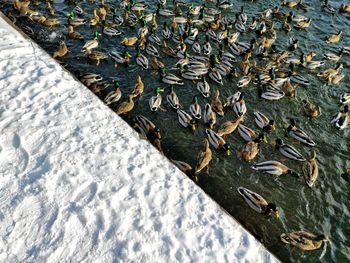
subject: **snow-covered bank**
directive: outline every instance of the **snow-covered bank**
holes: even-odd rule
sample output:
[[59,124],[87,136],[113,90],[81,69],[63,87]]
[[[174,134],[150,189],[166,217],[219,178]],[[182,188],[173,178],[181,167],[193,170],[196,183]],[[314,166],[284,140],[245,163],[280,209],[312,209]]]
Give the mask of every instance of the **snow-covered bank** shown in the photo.
[[81,262],[143,261],[152,262],[178,261],[223,262],[270,262],[277,261],[268,251],[194,184],[145,141],[139,139],[137,134],[122,120],[81,84],[77,82],[43,51],[11,28],[0,17],[0,232],[0,262]]

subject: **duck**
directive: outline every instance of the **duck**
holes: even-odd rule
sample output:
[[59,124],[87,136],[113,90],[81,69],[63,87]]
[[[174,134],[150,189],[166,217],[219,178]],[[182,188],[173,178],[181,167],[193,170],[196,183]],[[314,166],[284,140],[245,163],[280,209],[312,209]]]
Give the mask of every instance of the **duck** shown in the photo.
[[233,103],[233,110],[234,112],[238,117],[243,116],[246,114],[247,110],[245,102],[243,98],[244,95],[243,92],[240,92],[239,96],[236,102]]
[[264,141],[266,144],[267,142],[266,136],[262,133],[260,133],[256,138],[245,144],[242,148],[240,153],[244,161],[249,161],[253,160],[256,157],[259,152],[259,147],[261,142]]
[[180,170],[184,173],[188,175],[192,175],[193,173],[193,169],[191,165],[183,161],[182,161],[171,159],[171,162]]
[[94,38],[91,40],[87,41],[84,45],[81,50],[81,52],[85,53],[91,51],[93,49],[97,48],[99,45],[99,39],[97,38],[101,37],[101,35],[98,31],[94,32]]
[[100,63],[100,61],[108,58],[108,55],[105,53],[98,51],[93,50],[89,50],[89,51],[85,53],[85,54],[88,58],[92,60],[96,60],[97,62],[96,61],[96,65],[97,67]]
[[77,17],[75,17],[74,12],[70,12],[68,15],[68,17],[67,21],[68,25],[75,27],[81,26],[86,24],[86,19]]
[[213,68],[209,73],[209,75],[210,79],[211,79],[218,84],[222,86],[223,86],[222,76],[221,75],[217,69],[215,68]]
[[148,69],[149,65],[149,62],[146,56],[144,56],[140,51],[138,47],[137,49],[136,61],[137,65],[138,65],[145,70]]
[[95,26],[100,22],[100,18],[98,14],[97,15],[97,10],[95,9],[94,8],[92,17],[90,21],[90,26]]
[[258,137],[258,133],[257,133],[253,130],[250,128],[246,126],[241,123],[240,123],[237,128],[238,131],[240,135],[244,140],[249,142],[250,141]]
[[346,128],[349,125],[350,121],[350,115],[348,114],[349,110],[349,105],[344,105],[343,109],[339,111],[339,112],[332,117],[331,122],[331,123],[335,125],[335,127],[341,130]]
[[238,187],[237,190],[242,197],[249,206],[250,207],[255,211],[263,215],[271,215],[271,214],[277,218],[279,218],[279,210],[276,205],[276,204],[268,202],[261,196],[255,192],[243,187]]
[[241,116],[231,121],[227,121],[221,124],[217,131],[217,134],[220,136],[225,136],[229,135],[235,131],[239,125],[243,120],[243,116]]
[[277,161],[271,160],[263,162],[253,165],[251,168],[257,171],[265,172],[269,174],[278,176],[285,175],[289,174],[294,176],[299,177],[299,175],[294,171],[289,168],[285,165]]
[[128,100],[121,103],[118,107],[116,111],[117,114],[119,115],[123,115],[128,113],[133,110],[134,106],[134,103],[133,98],[136,96],[132,94],[130,96],[129,94]]
[[170,91],[167,95],[166,98],[171,107],[176,110],[180,108],[181,108],[181,106],[179,102],[179,99],[177,95],[174,91],[173,86],[170,87]]
[[298,73],[297,74],[294,70],[294,66],[295,65],[291,64],[290,65],[289,80],[294,83],[306,86],[309,86],[311,84],[309,80],[308,80],[303,76]]
[[316,145],[314,141],[301,129],[297,127],[296,126],[296,122],[294,118],[291,118],[290,120],[290,124],[287,128],[287,132],[289,136],[297,140],[298,141],[303,143],[309,146],[314,146]]
[[311,118],[317,118],[321,113],[321,108],[319,106],[312,103],[306,98],[302,100],[302,104],[303,104],[304,111],[306,115],[307,116]]
[[309,27],[311,24],[311,20],[313,19],[309,18],[308,19],[297,22],[296,25],[294,25],[295,28],[301,30],[301,29],[305,29]]
[[197,83],[197,90],[201,93],[204,98],[208,98],[210,95],[210,86],[204,77],[203,76],[202,81],[201,81]]
[[195,120],[191,117],[191,115],[186,112],[185,111],[181,109],[177,109],[177,111],[178,119],[181,125],[186,128],[190,127],[193,132],[196,128],[195,124]]
[[157,57],[157,58],[159,57],[159,53],[157,49],[152,45],[148,43],[146,44],[146,48],[145,50],[147,54],[153,57]]
[[[93,73],[87,73],[85,74],[80,76],[79,78],[82,83],[88,87],[90,87],[92,84],[100,82],[104,79],[103,78],[101,75]],[[78,75],[80,75],[80,73],[78,72],[75,73]]]
[[283,144],[283,143],[282,139],[278,138],[275,141],[275,148],[284,156],[290,159],[303,162],[305,161],[305,158],[301,155],[299,151],[292,146],[288,144]]
[[72,39],[77,39],[81,40],[84,39],[84,36],[78,32],[73,29],[75,28],[71,25],[68,25],[67,30],[68,28],[68,36]]
[[344,52],[344,48],[342,48],[336,53],[331,53],[333,52],[325,53],[323,56],[324,59],[336,62],[338,62],[341,58]]
[[225,116],[224,115],[223,105],[219,97],[220,95],[219,89],[218,91],[217,89],[212,99],[211,104],[213,110],[221,117]]
[[183,81],[179,78],[173,74],[171,73],[165,73],[165,69],[163,68],[161,69],[162,77],[162,82],[163,82],[170,85],[180,85],[180,86],[184,85]]
[[58,50],[53,53],[53,58],[57,58],[57,57],[61,58],[65,56],[69,51],[67,46],[65,42],[63,41],[61,41],[59,45],[59,46]]
[[350,90],[349,92],[345,92],[342,94],[341,95],[339,100],[341,104],[350,104]]
[[258,111],[256,111],[254,112],[255,120],[256,124],[263,130],[266,132],[270,132],[276,128],[275,121],[272,119],[267,118],[265,115]]
[[246,87],[250,82],[251,80],[251,76],[243,76],[238,80],[237,85],[237,87],[240,88]]
[[230,1],[226,0],[217,0],[216,7],[222,9],[228,9],[232,7],[233,5]]
[[312,149],[310,156],[307,160],[303,165],[302,170],[303,170],[304,176],[306,183],[309,187],[313,187],[313,186],[317,179],[319,175],[319,170],[318,165],[316,159],[316,152],[313,150]]
[[212,159],[212,151],[211,151],[208,139],[205,138],[203,144],[203,149],[198,153],[197,158],[197,164],[195,168],[195,174],[199,174],[202,170],[206,168],[208,169],[208,166]]
[[341,29],[340,31],[337,32],[339,33],[331,35],[326,38],[326,43],[331,44],[335,44],[339,42],[341,38],[342,34],[342,33]]
[[137,82],[134,86],[133,91],[132,89],[132,93],[135,97],[138,96],[142,96],[144,89],[144,84],[142,80],[140,75],[139,74],[137,78]]
[[216,115],[214,111],[212,110],[212,106],[208,103],[206,103],[204,113],[204,121],[207,126],[211,129],[213,129],[213,128],[216,123]]
[[59,20],[55,19],[49,19],[42,15],[38,17],[37,20],[40,24],[45,26],[48,27],[59,26],[60,24]]
[[161,133],[159,127],[157,127],[154,123],[144,116],[142,115],[138,115],[135,117],[136,127],[138,127],[142,135],[146,138],[151,142],[152,142],[157,139],[161,140]]
[[225,153],[228,157],[231,153],[230,151],[231,147],[225,140],[214,131],[211,129],[206,129],[206,134],[210,143],[215,149],[225,152]]
[[149,105],[152,112],[154,112],[160,109],[162,110],[161,106],[162,98],[161,94],[160,93],[164,91],[164,90],[159,87],[156,87],[154,91],[155,93],[155,95],[150,98],[149,101]]
[[139,39],[138,37],[131,37],[127,38],[124,38],[121,42],[122,45],[127,46],[134,46]]
[[322,235],[317,235],[304,231],[294,231],[296,232],[286,233],[288,234],[283,233],[280,237],[281,241],[286,244],[296,247],[302,250],[308,251],[315,250],[321,248],[324,243],[329,241],[328,240],[325,235],[321,234]]
[[121,64],[125,65],[123,66],[128,66],[130,64],[132,56],[131,55],[128,51],[124,51],[123,53],[120,53],[116,51],[111,51],[110,53],[109,51],[109,56],[112,58],[115,63],[116,64],[114,64],[116,68],[118,67],[118,63]]
[[108,105],[115,103],[119,101],[122,95],[118,81],[114,80],[113,79],[113,83],[115,90],[110,91],[106,96],[104,99],[104,103],[105,102],[107,106]]
[[198,97],[197,95],[193,97],[193,102],[190,106],[189,109],[191,116],[197,120],[200,120],[201,118],[201,107],[199,103],[198,102]]
[[339,7],[340,12],[344,12],[349,13],[350,11],[350,4],[343,4],[345,3],[341,4],[340,9]]

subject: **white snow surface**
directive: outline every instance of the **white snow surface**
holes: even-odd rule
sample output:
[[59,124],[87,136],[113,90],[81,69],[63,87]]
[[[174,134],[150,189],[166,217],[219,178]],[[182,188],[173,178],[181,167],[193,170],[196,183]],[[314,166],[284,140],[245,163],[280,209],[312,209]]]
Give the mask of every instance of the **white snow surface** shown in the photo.
[[0,18],[0,262],[195,262],[274,262],[278,260],[198,187],[147,142],[140,139],[137,133],[87,89],[77,81],[36,44],[25,38]]

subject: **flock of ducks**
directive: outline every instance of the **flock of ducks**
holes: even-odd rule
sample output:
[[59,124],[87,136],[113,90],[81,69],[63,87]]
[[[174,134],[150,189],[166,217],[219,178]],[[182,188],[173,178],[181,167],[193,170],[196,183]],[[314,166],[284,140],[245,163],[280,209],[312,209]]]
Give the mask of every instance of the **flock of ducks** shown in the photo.
[[[229,0],[208,1],[195,5],[183,0],[174,0],[171,6],[165,0],[158,0],[155,11],[150,13],[148,3],[131,0],[119,1],[119,6],[113,5],[102,0],[88,0],[94,7],[92,14],[87,14],[80,3],[85,1],[67,1],[71,10],[68,14],[65,23],[55,17],[55,11],[53,1],[45,0],[47,15],[35,10],[41,1],[13,0],[13,11],[6,14],[15,23],[21,17],[50,28],[57,26],[66,27],[66,38],[82,42],[81,54],[101,67],[106,59],[112,61],[115,67],[126,67],[133,63],[138,65],[141,70],[153,70],[159,77],[162,84],[154,88],[154,95],[149,98],[149,110],[153,112],[165,111],[162,94],[167,89],[166,100],[170,107],[176,111],[180,125],[193,131],[200,125],[206,125],[203,147],[198,154],[195,167],[183,161],[171,160],[178,168],[196,180],[200,173],[207,172],[213,156],[212,148],[229,156],[232,149],[227,140],[236,130],[245,142],[240,152],[242,159],[246,161],[253,161],[259,153],[262,144],[276,128],[276,121],[259,111],[254,112],[254,120],[259,129],[259,133],[244,125],[247,109],[244,97],[250,93],[247,86],[254,87],[262,100],[277,101],[285,97],[295,98],[298,88],[311,85],[310,81],[297,71],[302,67],[329,85],[338,85],[343,79],[341,58],[350,53],[350,47],[342,46],[338,52],[323,54],[322,60],[314,60],[316,53],[312,52],[297,54],[301,40],[291,36],[285,48],[279,50],[275,44],[279,30],[287,32],[307,30],[312,24],[312,19],[301,14],[297,14],[295,10],[309,11],[309,6],[301,1],[297,2],[282,0],[280,6],[262,11],[258,16],[248,16],[243,5],[234,18],[226,15],[228,9],[233,9],[233,5]],[[139,75],[126,100],[120,101],[126,89],[121,88],[118,81],[114,79],[111,84],[98,74],[76,72],[81,82],[103,98],[104,102],[112,107],[118,115],[126,115],[133,111],[136,99],[143,95],[145,87]],[[302,170],[307,186],[313,187],[319,175],[319,169],[315,150],[311,150],[310,156],[304,157],[298,149],[277,137],[272,141],[277,151],[284,157],[303,164]],[[282,234],[280,238],[283,242],[304,250],[319,249],[327,239],[324,235],[315,235],[302,231]],[[238,192],[252,209],[263,215],[279,215],[277,205],[267,201],[260,195],[244,187],[239,187]],[[134,119],[136,129],[156,147],[162,152],[160,128],[143,115],[136,115]],[[301,175],[275,159],[253,164],[251,169],[277,176],[289,174],[297,177]],[[349,113],[350,91],[340,94],[340,110],[332,116],[331,123],[338,129],[348,128],[350,121]],[[312,147],[317,146],[312,138],[300,127],[295,119],[291,118],[285,132],[291,138],[305,146]],[[191,105],[182,105],[176,93],[177,88],[184,85],[186,80],[197,92]],[[308,118],[317,118],[321,113],[321,108],[305,97],[301,106]],[[350,4],[342,4],[337,7],[326,1],[322,3],[322,11],[330,14],[350,12]],[[229,82],[237,82],[237,90],[226,99],[221,98],[220,89],[225,79]],[[110,38],[119,44],[118,49],[105,52],[99,50],[101,38]],[[52,57],[59,59],[69,55],[69,47],[62,40]],[[343,31],[330,33],[324,40],[328,45],[335,45],[342,39]],[[79,27],[90,26],[94,32],[90,37],[79,34]],[[132,37],[121,37],[122,33],[121,27],[138,32]],[[221,121],[229,110],[235,113],[236,118]],[[33,30],[27,25],[22,25],[23,31],[34,35]],[[164,66],[169,58],[178,61],[171,67]],[[249,34],[253,36],[249,42],[243,41],[241,37]],[[350,168],[341,177],[349,181]],[[200,104],[200,97],[207,102],[203,105]],[[331,62],[336,66],[328,66]]]

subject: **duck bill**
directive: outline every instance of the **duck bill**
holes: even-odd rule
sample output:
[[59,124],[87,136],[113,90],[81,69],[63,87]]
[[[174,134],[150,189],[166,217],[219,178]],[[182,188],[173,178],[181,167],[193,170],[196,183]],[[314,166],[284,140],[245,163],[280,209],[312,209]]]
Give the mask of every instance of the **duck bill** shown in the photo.
[[268,144],[268,141],[266,137],[263,139],[264,143]]
[[229,156],[231,155],[231,151],[230,150],[226,150],[226,155]]
[[195,131],[196,129],[196,128],[195,124],[192,124],[191,127],[192,131]]
[[209,125],[210,130],[211,128],[212,130],[214,126],[211,122]]
[[272,130],[275,130],[276,129],[276,125],[274,123],[272,126]]
[[272,213],[274,217],[279,218],[280,216],[278,211],[273,211]]
[[158,139],[160,140],[161,139],[161,135],[160,132],[157,132],[156,134]]

